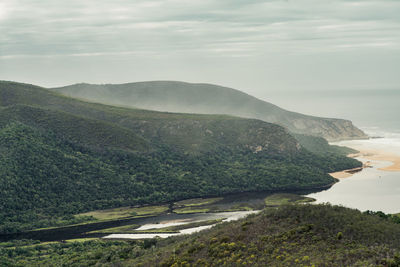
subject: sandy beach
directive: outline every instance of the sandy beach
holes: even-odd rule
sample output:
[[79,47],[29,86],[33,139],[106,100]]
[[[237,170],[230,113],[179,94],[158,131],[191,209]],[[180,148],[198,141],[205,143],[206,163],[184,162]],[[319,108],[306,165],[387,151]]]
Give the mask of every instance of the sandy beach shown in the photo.
[[[377,170],[396,172],[400,171],[400,155],[392,154],[385,151],[379,150],[360,150],[358,147],[351,147],[358,150],[361,152],[357,153],[348,155],[349,157],[358,158],[364,159],[365,161],[363,165],[363,168],[369,167],[373,164],[369,161],[387,161],[393,163],[386,167],[380,168]],[[338,172],[330,173],[331,176],[335,178],[340,179],[351,177],[355,173],[353,169],[349,170],[346,170]]]
[[352,168],[354,169],[349,169],[337,172],[329,173],[332,177],[340,179],[351,177],[354,174],[358,172],[362,171],[363,168],[371,167],[371,163],[368,161],[366,162],[364,162],[362,167]]
[[349,157],[357,157],[369,160],[378,161],[387,161],[393,163],[387,167],[379,168],[379,170],[386,171],[396,171],[394,172],[400,171],[400,155],[392,154],[385,151],[375,150],[362,150],[358,153],[349,155]]
[[338,171],[340,172],[329,173],[329,175],[330,175],[334,178],[341,179],[350,177],[354,174],[348,173],[345,171]]

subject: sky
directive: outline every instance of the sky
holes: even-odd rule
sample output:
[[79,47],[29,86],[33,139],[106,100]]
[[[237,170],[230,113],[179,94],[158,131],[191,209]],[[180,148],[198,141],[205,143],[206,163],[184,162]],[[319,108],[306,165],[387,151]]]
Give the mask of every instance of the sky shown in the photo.
[[232,87],[264,98],[271,91],[331,90],[393,88],[400,88],[400,0],[272,0],[268,1],[250,0],[129,0],[0,0],[0,80],[10,80],[50,87],[82,82],[95,83],[121,83],[152,80],[174,80],[212,83]]

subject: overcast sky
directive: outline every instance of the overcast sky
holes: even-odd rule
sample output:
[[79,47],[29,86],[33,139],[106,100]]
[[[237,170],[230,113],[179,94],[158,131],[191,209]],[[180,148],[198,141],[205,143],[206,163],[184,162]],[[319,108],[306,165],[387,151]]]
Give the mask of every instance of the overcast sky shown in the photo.
[[288,0],[284,1],[232,0],[142,0],[0,0],[0,79],[20,81],[46,86],[57,86],[80,82],[99,83],[119,83],[150,80],[176,80],[213,83],[233,87],[258,96],[268,95],[268,91],[283,90],[370,88],[400,88],[400,1],[396,0]]

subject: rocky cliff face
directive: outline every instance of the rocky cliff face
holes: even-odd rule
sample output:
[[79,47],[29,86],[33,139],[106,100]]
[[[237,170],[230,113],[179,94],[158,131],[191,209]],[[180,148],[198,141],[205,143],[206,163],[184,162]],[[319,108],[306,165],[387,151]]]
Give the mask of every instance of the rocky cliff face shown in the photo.
[[[292,123],[286,125],[290,130],[296,133],[308,134],[310,135],[323,137],[329,141],[351,140],[356,139],[366,139],[369,137],[362,131],[354,126],[352,122],[348,120],[338,119],[305,119],[297,118],[292,120]],[[294,126],[292,128],[291,124]]]
[[53,89],[65,95],[80,98],[96,102],[162,111],[192,113],[215,114],[227,114],[242,117],[259,119],[267,122],[274,123],[284,126],[292,132],[323,137],[330,141],[353,139],[363,139],[368,137],[362,131],[353,125],[350,121],[346,120],[309,116],[285,110],[275,105],[261,100],[234,89],[208,84],[193,84],[180,82],[162,81],[146,82],[113,85],[101,85],[79,84]]

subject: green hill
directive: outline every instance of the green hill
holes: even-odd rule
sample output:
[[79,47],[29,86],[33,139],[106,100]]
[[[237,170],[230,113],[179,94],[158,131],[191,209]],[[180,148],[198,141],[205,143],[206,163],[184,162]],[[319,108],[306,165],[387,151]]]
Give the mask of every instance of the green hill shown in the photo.
[[374,215],[364,214],[359,211],[337,206],[323,205],[290,205],[274,209],[267,209],[260,213],[238,221],[220,224],[210,229],[188,236],[183,236],[164,239],[155,239],[140,241],[112,241],[96,240],[79,243],[30,244],[5,244],[0,249],[0,260],[4,265],[29,266],[182,266],[400,266],[400,224],[388,219]]
[[141,263],[147,266],[166,266],[190,264],[197,266],[207,265],[212,266],[378,266],[398,266],[400,262],[400,225],[379,217],[363,214],[359,211],[336,206],[324,205],[293,205],[267,210],[258,215],[236,222],[220,225],[205,233],[198,234],[172,242],[164,242],[154,251],[150,255],[149,251],[140,258],[125,261],[125,265],[137,265]]
[[[249,120],[223,115],[204,115],[169,113],[110,106],[85,102],[66,97],[37,86],[8,82],[0,82],[0,106],[27,105],[53,111],[61,112],[78,116],[82,119],[91,119],[92,124],[94,120],[111,124],[115,127],[130,129],[134,134],[145,138],[153,144],[163,144],[171,145],[186,152],[207,151],[215,149],[220,146],[240,146],[255,150],[259,146],[263,147],[267,145],[269,149],[282,150],[296,150],[297,141],[292,138],[282,127],[257,120]],[[95,132],[86,132],[90,138]],[[65,124],[66,128],[72,125]]]
[[363,132],[354,126],[348,120],[314,117],[288,111],[270,103],[261,100],[234,89],[224,87],[210,84],[195,84],[171,81],[153,81],[149,82],[142,82],[122,84],[112,84],[96,85],[83,83],[52,89],[63,94],[96,102],[162,111],[199,113],[210,114],[226,114],[248,118],[253,118],[262,120],[268,122],[279,124],[288,128],[291,132],[323,137],[330,141],[349,139],[358,139],[367,137]]
[[67,140],[70,142],[83,144],[90,147],[107,148],[116,148],[125,150],[140,151],[145,151],[149,150],[151,146],[149,142],[130,130],[108,122],[90,119],[59,111],[40,108],[35,106],[18,105],[14,105],[6,108],[1,108],[0,124],[6,125],[13,121],[17,121],[41,130],[42,132],[51,131],[59,137]]
[[75,223],[74,214],[92,210],[172,201],[180,199],[247,191],[300,189],[320,187],[331,184],[335,181],[326,173],[359,166],[359,162],[334,153],[316,155],[306,150],[283,127],[258,120],[219,115],[176,114],[125,108],[89,103],[63,96],[40,87],[12,82],[0,82],[0,193],[0,233],[17,232],[35,228]]

